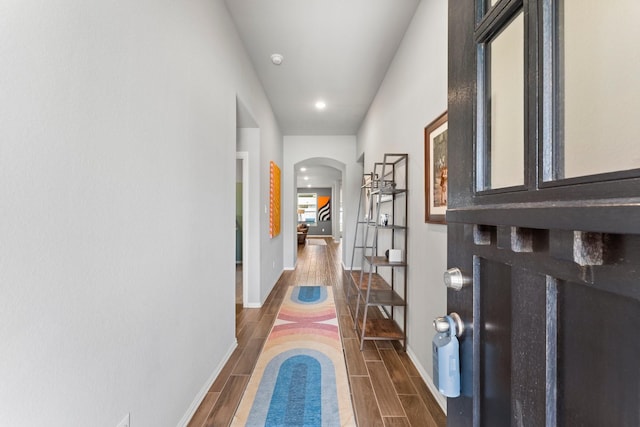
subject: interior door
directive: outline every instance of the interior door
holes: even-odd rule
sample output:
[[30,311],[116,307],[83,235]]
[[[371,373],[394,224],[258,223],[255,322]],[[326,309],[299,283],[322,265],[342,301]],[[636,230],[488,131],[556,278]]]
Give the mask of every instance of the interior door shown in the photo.
[[[640,168],[636,103],[628,113],[627,92],[637,93],[640,88],[640,64],[637,47],[612,58],[621,43],[639,39],[627,14],[637,17],[638,7],[631,1],[605,2],[606,10],[591,1],[453,0],[449,2],[449,144],[448,267],[459,267],[473,282],[459,290],[448,289],[448,312],[457,312],[466,324],[461,340],[461,397],[448,399],[448,426],[640,426]],[[616,65],[598,75],[602,55]],[[616,105],[615,120],[607,118]],[[583,83],[577,69],[588,79]]]

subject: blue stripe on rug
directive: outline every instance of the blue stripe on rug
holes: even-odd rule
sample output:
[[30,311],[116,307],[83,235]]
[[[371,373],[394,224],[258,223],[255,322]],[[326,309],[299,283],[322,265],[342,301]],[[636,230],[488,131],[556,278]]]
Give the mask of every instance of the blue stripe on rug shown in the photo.
[[302,304],[318,304],[324,302],[327,298],[327,291],[325,286],[296,286],[291,294],[291,300],[297,303]]
[[314,426],[321,427],[321,370],[319,362],[315,358],[305,355],[298,355],[288,359],[281,365],[267,416],[267,426]]
[[[247,421],[247,426],[280,426],[287,427],[292,426],[301,427],[340,426],[336,383],[335,368],[331,360],[325,355],[315,350],[309,349],[296,349],[284,352],[273,358],[266,366],[251,409]],[[302,417],[302,422],[297,421]],[[291,403],[292,407],[288,408]]]

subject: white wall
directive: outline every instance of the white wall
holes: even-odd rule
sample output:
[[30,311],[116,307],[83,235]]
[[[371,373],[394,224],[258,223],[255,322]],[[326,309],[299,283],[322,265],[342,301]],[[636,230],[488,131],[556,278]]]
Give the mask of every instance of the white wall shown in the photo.
[[382,161],[383,154],[389,152],[404,152],[409,154],[409,168],[408,263],[408,352],[423,374],[431,382],[432,362],[431,340],[433,336],[432,320],[446,312],[446,293],[442,277],[446,267],[446,225],[425,224],[424,151],[424,127],[447,109],[447,2],[439,0],[423,0],[418,7],[414,18],[358,133],[358,154],[365,153],[365,172],[372,171],[374,161]]
[[356,147],[356,136],[284,136],[284,166],[282,170],[282,210],[284,241],[284,267],[291,269],[295,268],[297,253],[297,247],[296,226],[297,222],[296,203],[296,180],[295,167],[297,163],[310,159],[327,159],[326,165],[343,171],[343,208],[344,212],[343,227],[343,264],[347,254],[351,255],[352,237],[359,194],[359,189],[362,176],[362,167],[356,161],[355,151]]
[[342,180],[338,180],[340,181],[336,181],[332,187],[332,202],[331,206],[332,214],[332,236],[334,241],[338,241],[342,238],[342,234],[340,224],[340,207],[343,203],[342,196]]
[[[261,130],[261,198],[268,200],[268,159],[281,160],[282,139],[272,111],[221,0],[100,2],[56,0],[52,1],[4,2],[0,8],[0,71],[0,255],[0,424],[15,426],[115,426],[128,411],[135,427],[174,426],[185,421],[235,343],[234,308],[234,188],[236,96],[240,96],[251,110]],[[262,244],[274,253],[282,253],[282,239]]]

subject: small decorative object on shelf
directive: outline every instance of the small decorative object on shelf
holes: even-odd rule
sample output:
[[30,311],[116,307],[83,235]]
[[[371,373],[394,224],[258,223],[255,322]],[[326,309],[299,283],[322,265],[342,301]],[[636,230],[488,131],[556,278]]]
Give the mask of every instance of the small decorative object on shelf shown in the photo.
[[388,258],[389,262],[402,262],[402,250],[400,249],[390,249],[389,252]]
[[383,183],[382,188],[385,189],[393,189],[395,188],[397,184],[391,180],[384,180]]

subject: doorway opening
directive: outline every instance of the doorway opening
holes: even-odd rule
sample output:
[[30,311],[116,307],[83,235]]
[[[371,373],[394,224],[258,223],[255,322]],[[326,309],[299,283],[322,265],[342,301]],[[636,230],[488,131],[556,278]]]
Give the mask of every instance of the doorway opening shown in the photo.
[[247,213],[248,201],[248,152],[236,152],[236,218],[235,225],[236,229],[235,248],[235,305],[237,314],[246,305],[248,292],[248,269],[246,265],[247,258],[247,221],[248,217]]
[[242,307],[247,308],[260,307],[260,269],[259,265],[260,253],[260,242],[259,233],[254,231],[260,228],[260,219],[259,212],[255,212],[255,207],[259,202],[259,190],[257,186],[257,177],[251,171],[260,167],[256,164],[260,156],[260,130],[253,116],[239,98],[236,98],[236,238],[236,263],[240,257],[242,262],[236,264],[236,276],[241,284],[236,286],[237,290],[236,300],[238,305],[242,294]]

